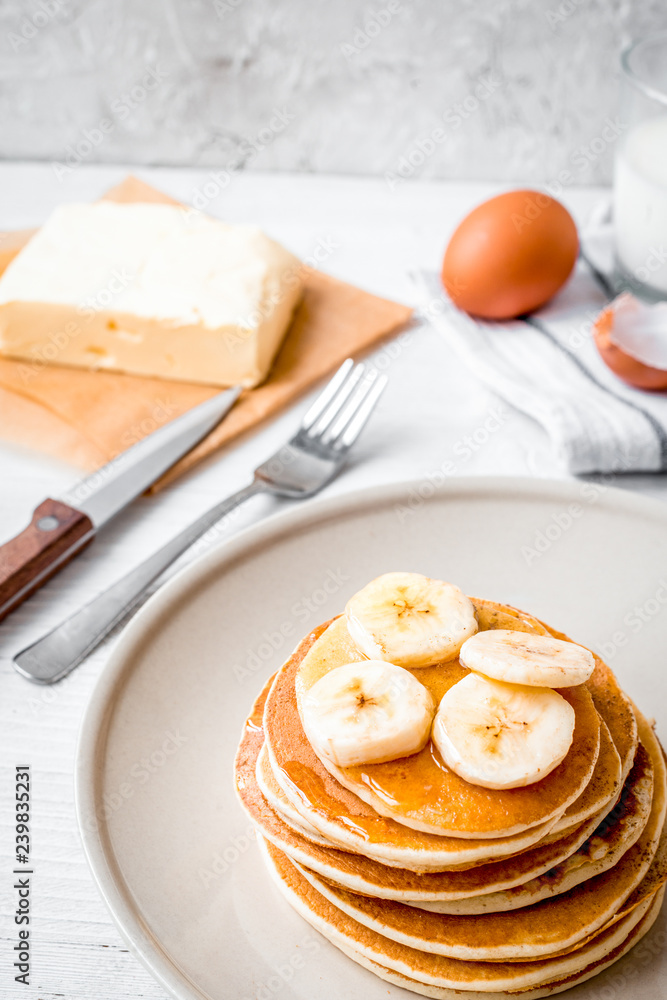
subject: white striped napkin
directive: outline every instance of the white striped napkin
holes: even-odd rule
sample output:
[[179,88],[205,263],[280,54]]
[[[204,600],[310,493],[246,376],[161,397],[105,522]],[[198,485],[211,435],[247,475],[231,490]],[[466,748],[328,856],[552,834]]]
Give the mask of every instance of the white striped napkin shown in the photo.
[[509,403],[543,424],[564,467],[572,473],[667,471],[667,393],[648,393],[630,388],[613,375],[600,358],[591,335],[592,322],[608,300],[593,272],[610,273],[611,251],[611,227],[599,225],[588,231],[583,241],[588,263],[580,259],[573,277],[554,301],[532,316],[529,322],[490,323],[478,321],[455,309],[444,293],[438,275],[422,271],[412,273],[420,294],[421,311],[481,381]]

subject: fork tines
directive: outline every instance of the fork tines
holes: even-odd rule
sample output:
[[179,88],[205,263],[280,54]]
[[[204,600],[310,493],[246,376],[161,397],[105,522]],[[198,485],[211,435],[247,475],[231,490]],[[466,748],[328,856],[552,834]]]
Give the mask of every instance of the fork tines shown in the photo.
[[388,381],[386,375],[380,376],[376,369],[367,370],[363,362],[355,365],[352,359],[347,359],[342,365],[307,412],[300,428],[308,437],[336,450],[350,447],[363,429]]

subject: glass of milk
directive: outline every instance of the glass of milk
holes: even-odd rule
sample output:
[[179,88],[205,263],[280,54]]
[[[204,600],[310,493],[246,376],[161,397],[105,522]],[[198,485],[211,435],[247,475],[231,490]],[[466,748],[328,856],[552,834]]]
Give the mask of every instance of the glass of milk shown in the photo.
[[618,125],[620,134],[616,151],[614,185],[614,217],[616,268],[616,284],[619,290],[626,289],[649,301],[667,299],[667,32],[662,31],[634,43],[622,54],[622,99]]

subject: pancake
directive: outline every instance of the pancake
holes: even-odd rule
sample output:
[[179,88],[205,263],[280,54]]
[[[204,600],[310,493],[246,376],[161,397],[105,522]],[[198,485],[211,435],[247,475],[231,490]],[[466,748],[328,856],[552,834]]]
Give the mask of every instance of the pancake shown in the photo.
[[[466,961],[520,962],[570,953],[601,930],[617,922],[619,909],[623,908],[628,882],[627,873],[623,871],[616,885],[613,871],[596,886],[597,879],[585,884],[586,892],[577,891],[559,896],[551,900],[509,912],[468,916],[439,914],[421,911],[416,916],[414,907],[398,902],[361,896],[333,886],[297,864],[298,869],[316,890],[337,908],[364,926],[391,940],[434,955],[441,955]],[[625,910],[623,915],[643,903],[644,895]]]
[[[363,662],[364,658],[350,638],[343,615],[309,637],[278,673],[265,707],[265,731],[275,775],[283,788],[291,784],[299,795],[308,797],[320,783],[325,769],[335,780],[372,807],[374,812],[418,831],[445,836],[475,839],[509,837],[551,820],[555,822],[582,793],[591,779],[599,751],[600,719],[585,684],[559,690],[575,711],[575,727],[572,743],[565,759],[542,780],[520,787],[503,790],[491,789],[467,782],[446,765],[430,739],[419,753],[382,763],[341,768],[316,757],[305,736],[296,705],[314,683],[332,669],[350,662]],[[469,673],[457,659],[410,671],[431,691],[437,704],[450,687]],[[543,631],[543,626],[506,607],[475,600],[475,609],[481,629],[506,626],[509,618],[513,628],[525,631]]]
[[[256,774],[258,786],[272,808],[289,827],[307,829],[308,826],[293,806],[279,785],[272,770],[267,745],[263,744],[258,756]],[[551,844],[562,843],[571,839],[573,835],[578,835],[585,828],[592,832],[614,806],[612,802],[584,823],[575,824],[555,837],[551,832],[539,840],[536,845],[530,844],[525,850],[515,851],[510,857],[522,855],[531,850]],[[309,839],[324,846],[337,846],[334,842],[320,836]],[[513,843],[517,844],[525,837],[529,837],[530,841],[534,840],[533,830],[513,838]],[[464,870],[476,866],[467,864],[451,870]]]
[[471,991],[439,987],[418,982],[396,971],[389,969],[346,946],[338,942],[337,947],[348,957],[383,980],[416,993],[439,1000],[459,1000],[462,996],[469,1000],[504,1000],[509,997],[518,1000],[533,1000],[563,992],[589,980],[614,964],[636,946],[652,927],[659,915],[664,896],[664,891],[656,897],[646,913],[630,931],[626,939],[602,959],[592,962],[581,971],[543,985],[518,991],[484,992],[475,990]]
[[[591,922],[580,927],[568,936],[555,926],[550,942],[541,941],[538,947],[532,939],[526,940],[526,933],[533,928],[529,920],[535,917],[534,913],[522,910],[513,915],[526,921],[502,919],[508,915],[497,915],[493,921],[480,918],[476,925],[478,947],[463,945],[461,941],[472,928],[473,922],[464,927],[461,918],[452,918],[457,928],[457,947],[454,948],[443,927],[444,919],[441,915],[416,921],[413,914],[405,914],[403,920],[397,911],[387,918],[387,907],[362,905],[364,897],[347,894],[341,907],[341,893],[306,869],[293,862],[296,868],[320,894],[335,906],[364,926],[393,941],[432,955],[441,955],[466,961],[520,963],[532,962],[539,958],[555,958],[573,953],[614,925],[655,895],[656,890],[645,894],[630,906],[624,906],[621,913],[611,913],[598,928]],[[382,917],[369,918],[368,909],[382,909]],[[412,909],[404,904],[390,903],[395,911]],[[516,950],[517,940],[516,931],[520,932],[521,951]]]
[[585,881],[614,867],[630,847],[636,843],[644,829],[651,809],[653,786],[653,767],[649,756],[643,745],[639,743],[633,768],[628,777],[621,800],[579,848],[569,854],[560,862],[529,880],[480,895],[451,902],[434,901],[430,902],[412,901],[405,897],[405,901],[435,912],[467,914],[504,911],[528,905],[561,893],[566,892]]
[[[269,771],[263,782],[261,769],[263,737],[261,722],[269,681],[258,698],[243,738],[237,759],[237,784],[244,808],[265,837],[298,862],[333,883],[358,893],[403,901],[451,901],[424,905],[443,912],[484,912],[516,908],[568,889],[582,881],[611,867],[638,837],[645,825],[651,805],[652,767],[647,753],[642,747],[635,769],[618,810],[613,811],[605,825],[596,829],[597,817],[557,845],[535,848],[509,859],[457,872],[417,874],[407,870],[388,867],[370,859],[331,848],[325,840],[324,846],[312,842],[309,834],[301,834],[274,806],[279,790]],[[572,856],[575,863],[563,872],[553,866]],[[548,877],[538,884],[535,878],[548,871]],[[521,894],[522,883],[529,879],[525,893]],[[267,796],[267,782],[274,786]],[[588,863],[591,867],[587,874],[582,876]],[[500,893],[516,886],[516,894],[511,891]],[[588,841],[594,830],[597,836]]]
[[[606,725],[603,721],[600,728],[600,750],[591,780],[582,794],[566,811],[564,815],[539,842],[540,846],[569,838],[580,830],[585,822],[588,827],[592,818],[600,822],[606,813],[616,805],[620,792],[621,762]],[[322,836],[302,814],[294,807],[278,784],[271,769],[267,748],[263,748],[258,761],[257,778],[260,788],[272,807],[289,826],[323,846],[335,846],[333,842]],[[535,841],[531,834],[530,841]]]
[[[371,855],[373,848],[335,840],[337,833],[335,828],[324,820],[313,817],[315,822],[321,822],[330,834],[329,838],[315,831],[316,836],[312,838],[308,830],[315,830],[310,821],[313,812],[306,811],[301,803],[297,809],[278,782],[271,764],[270,754],[266,742],[260,752],[257,764],[257,779],[260,789],[273,809],[289,826],[302,832],[322,846],[338,847],[355,852],[364,851]],[[506,842],[508,849],[505,854],[512,857],[532,848],[536,844],[543,845],[560,841],[581,830],[583,824],[575,824],[553,837],[551,833],[551,824],[545,824],[544,827],[534,828],[511,838],[505,838],[493,842],[498,856],[502,856],[498,849]],[[463,870],[486,862],[489,852],[488,847],[489,841],[484,840],[481,852],[477,851],[475,843],[467,840],[455,842],[453,848],[460,863],[439,865],[430,859],[424,862],[423,871],[452,870]],[[469,853],[474,848],[480,855],[480,861],[462,861],[465,852]],[[449,855],[453,838],[438,837],[440,851],[447,847]],[[387,865],[400,865],[392,856],[380,859]],[[608,811],[606,805],[591,827],[591,831]],[[408,838],[414,843],[421,843],[416,833]],[[303,815],[299,809],[304,809]]]
[[[513,836],[494,839],[462,839],[418,832],[377,814],[370,806],[344,788],[322,767],[300,775],[300,786],[287,779],[283,769],[278,768],[267,743],[267,750],[272,771],[282,790],[296,810],[330,842],[341,849],[373,858],[386,865],[407,868],[415,872],[461,870],[498,858],[517,854],[542,840],[552,828],[554,820]],[[313,764],[317,759],[308,746],[303,745],[303,754],[312,754]]]
[[621,946],[631,932],[662,900],[662,889],[635,907],[630,913],[601,932],[579,949],[566,955],[523,962],[493,962],[465,961],[422,951],[392,940],[361,924],[334,906],[309,883],[288,858],[267,841],[259,840],[271,876],[294,909],[334,944],[412,979],[428,985],[463,991],[477,990],[483,993],[520,990],[571,977],[594,963],[602,961]]

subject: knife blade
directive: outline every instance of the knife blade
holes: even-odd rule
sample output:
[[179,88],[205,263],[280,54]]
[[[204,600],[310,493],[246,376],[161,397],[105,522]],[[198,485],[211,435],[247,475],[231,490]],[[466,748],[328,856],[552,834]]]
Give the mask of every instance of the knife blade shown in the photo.
[[30,524],[18,535],[0,547],[0,621],[13,610],[91,541],[99,529],[140,494],[209,433],[229,411],[240,395],[241,387],[236,386],[219,393],[154,431],[81,481],[59,499],[47,498],[34,510]]

